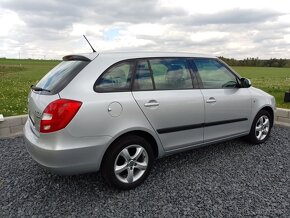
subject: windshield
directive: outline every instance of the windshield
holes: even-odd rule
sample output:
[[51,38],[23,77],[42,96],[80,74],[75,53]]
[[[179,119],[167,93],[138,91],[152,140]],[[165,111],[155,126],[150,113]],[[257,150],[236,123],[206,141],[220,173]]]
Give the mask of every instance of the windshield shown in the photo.
[[62,90],[86,65],[90,62],[86,61],[73,60],[71,61],[64,61],[59,64],[50,71],[37,83],[36,87],[38,87],[46,90],[50,90],[50,92],[48,92],[42,91],[41,94],[55,94]]

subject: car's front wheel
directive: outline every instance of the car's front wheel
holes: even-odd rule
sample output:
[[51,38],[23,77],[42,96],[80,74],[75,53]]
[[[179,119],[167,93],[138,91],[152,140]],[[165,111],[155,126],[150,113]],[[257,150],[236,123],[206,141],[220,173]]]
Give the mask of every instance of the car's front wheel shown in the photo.
[[265,142],[268,138],[270,134],[272,126],[272,120],[273,120],[271,116],[267,111],[263,110],[261,110],[256,116],[254,120],[252,125],[251,130],[247,138],[251,143],[258,144]]
[[144,138],[135,135],[131,135],[122,138],[113,143],[109,149],[106,153],[104,157],[103,162],[101,169],[102,174],[106,181],[110,184],[118,188],[123,189],[131,189],[136,187],[142,183],[147,177],[151,168],[154,157],[152,149],[150,145]]

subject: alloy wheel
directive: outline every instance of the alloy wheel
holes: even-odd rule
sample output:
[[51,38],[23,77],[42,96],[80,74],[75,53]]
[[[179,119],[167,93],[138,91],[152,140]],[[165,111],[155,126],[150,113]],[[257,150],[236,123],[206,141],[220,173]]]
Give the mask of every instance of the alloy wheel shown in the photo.
[[145,172],[148,166],[148,155],[146,151],[142,146],[138,145],[130,145],[126,147],[118,154],[118,155],[115,161],[114,166],[114,172],[117,179],[123,183],[132,183],[138,180]]
[[261,116],[258,120],[256,124],[255,131],[256,138],[261,141],[265,139],[267,136],[269,132],[270,128],[270,121],[268,117],[264,115],[262,116]]

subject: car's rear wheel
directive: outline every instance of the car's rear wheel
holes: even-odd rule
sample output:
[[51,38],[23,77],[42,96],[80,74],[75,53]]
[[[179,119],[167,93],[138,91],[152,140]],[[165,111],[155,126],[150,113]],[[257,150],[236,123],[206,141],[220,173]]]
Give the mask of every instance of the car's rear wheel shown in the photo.
[[152,149],[150,145],[144,138],[135,135],[131,135],[122,138],[114,142],[106,153],[104,157],[101,169],[102,174],[106,181],[110,184],[118,188],[123,189],[131,189],[136,187],[142,183],[146,179],[149,174],[152,164],[154,157]]
[[273,120],[271,116],[267,111],[263,110],[261,110],[256,116],[254,120],[252,125],[251,130],[247,138],[251,143],[258,144],[265,142],[268,138],[270,134],[272,126],[272,120]]

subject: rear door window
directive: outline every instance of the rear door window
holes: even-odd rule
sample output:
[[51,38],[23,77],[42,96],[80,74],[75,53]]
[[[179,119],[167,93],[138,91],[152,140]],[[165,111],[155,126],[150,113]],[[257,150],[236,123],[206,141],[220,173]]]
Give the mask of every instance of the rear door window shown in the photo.
[[149,67],[149,64],[147,60],[140,60],[142,61],[138,61],[136,69],[135,79],[134,82],[133,90],[152,90],[154,86],[153,83],[151,71]]
[[77,75],[89,62],[89,61],[74,60],[70,60],[68,61],[64,61],[59,64],[50,71],[38,82],[36,86],[43,89],[50,90],[50,92],[46,92],[44,91],[40,93],[42,94],[51,94],[51,95],[55,94],[59,92]]
[[189,70],[185,59],[177,58],[167,59],[163,58],[165,59],[155,59],[149,60],[150,65],[152,70],[153,76],[154,81],[156,90],[170,90],[187,89],[192,89],[193,87],[191,75]]
[[192,89],[193,87],[192,77],[189,69],[187,65],[187,60],[183,58],[153,58],[148,60],[142,60],[138,61],[134,83],[133,90],[173,90]]

